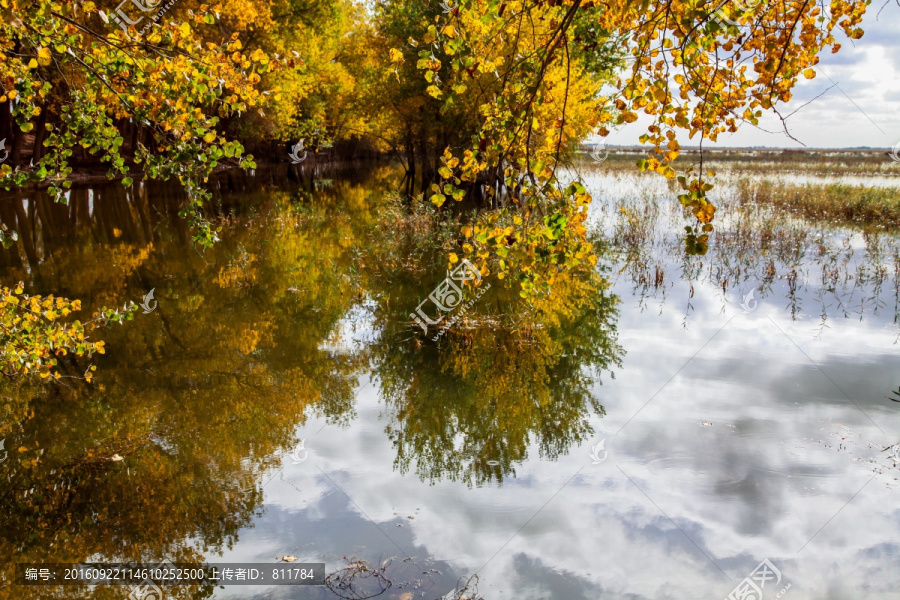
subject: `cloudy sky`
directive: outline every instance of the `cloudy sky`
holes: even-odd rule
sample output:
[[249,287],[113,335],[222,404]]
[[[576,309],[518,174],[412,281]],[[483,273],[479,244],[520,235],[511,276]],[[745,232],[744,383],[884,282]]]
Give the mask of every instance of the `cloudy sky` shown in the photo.
[[[791,117],[788,122],[793,135],[806,146],[816,148],[849,148],[863,146],[889,148],[900,143],[900,6],[893,0],[877,15],[883,0],[874,2],[862,24],[866,33],[860,41],[848,40],[841,32],[835,37],[843,46],[838,54],[824,53],[817,68],[817,77],[812,80],[801,79],[790,103],[784,106],[783,114],[789,114],[822,93],[823,95]],[[718,146],[803,147],[783,134],[778,118],[768,116],[760,122],[760,128],[745,127],[738,133],[721,137]],[[636,145],[648,123],[640,121],[613,133],[606,142],[610,145]],[[686,137],[679,140],[685,145],[697,145]]]

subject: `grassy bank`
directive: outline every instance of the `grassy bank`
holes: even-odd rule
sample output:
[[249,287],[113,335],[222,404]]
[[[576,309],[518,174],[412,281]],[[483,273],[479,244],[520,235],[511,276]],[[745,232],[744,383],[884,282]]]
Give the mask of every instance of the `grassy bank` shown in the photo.
[[810,218],[891,228],[900,227],[900,189],[893,187],[879,187],[838,183],[828,184],[788,184],[775,180],[740,179],[736,184],[736,199],[742,204],[772,205]]

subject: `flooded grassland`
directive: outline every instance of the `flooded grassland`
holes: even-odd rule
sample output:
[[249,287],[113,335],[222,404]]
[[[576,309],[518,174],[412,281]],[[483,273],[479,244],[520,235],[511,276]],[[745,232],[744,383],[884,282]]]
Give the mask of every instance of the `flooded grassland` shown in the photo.
[[[470,307],[436,343],[409,317],[447,275],[447,255],[456,249],[458,226],[398,200],[396,171],[386,166],[354,169],[285,168],[222,175],[215,183],[220,243],[205,253],[196,252],[178,211],[182,197],[177,188],[149,183],[74,189],[66,207],[37,192],[2,199],[0,219],[21,237],[0,255],[3,284],[23,281],[30,292],[80,298],[86,312],[155,297],[133,320],[98,332],[107,345],[91,385],[71,374],[50,386],[4,382],[2,433],[8,457],[1,465],[0,554],[6,563],[98,561],[271,562],[286,554],[346,575],[348,565],[385,565],[382,572],[359,577],[352,587],[264,588],[167,587],[168,598],[356,598],[374,594],[399,600],[481,595],[485,598],[724,598],[766,559],[779,574],[765,586],[765,599],[786,588],[790,598],[896,598],[900,575],[897,473],[900,405],[890,399],[900,382],[900,240],[893,217],[900,197],[900,167],[847,159],[836,165],[720,160],[716,229],[703,256],[684,253],[687,219],[666,179],[636,174],[629,156],[576,164],[595,199],[590,213],[600,259],[596,269],[563,276],[550,295],[526,304],[513,283],[485,276],[486,292],[465,291]],[[126,598],[129,588],[72,586],[13,587],[7,572],[0,596],[11,598]],[[850,212],[833,209],[849,195],[859,199]]]

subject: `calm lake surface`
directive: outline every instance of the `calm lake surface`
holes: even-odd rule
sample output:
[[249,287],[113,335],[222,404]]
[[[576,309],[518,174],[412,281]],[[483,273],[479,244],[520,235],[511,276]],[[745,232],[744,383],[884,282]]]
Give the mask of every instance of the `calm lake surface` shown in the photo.
[[[763,599],[900,598],[900,450],[900,404],[889,399],[900,384],[900,236],[807,221],[769,208],[722,203],[711,248],[705,256],[684,256],[684,216],[666,180],[604,165],[582,165],[601,254],[596,277],[568,278],[535,307],[524,306],[508,283],[486,275],[491,288],[439,344],[425,338],[408,317],[442,280],[454,241],[437,250],[429,215],[408,216],[385,192],[399,183],[392,168],[273,170],[221,176],[216,182],[222,241],[204,254],[196,251],[177,212],[182,198],[175,187],[145,184],[77,188],[65,207],[37,193],[1,200],[0,220],[21,233],[19,243],[0,255],[3,285],[24,281],[28,292],[82,299],[84,320],[98,307],[137,303],[153,288],[156,309],[92,335],[108,341],[91,386],[71,377],[53,388],[3,386],[6,461],[0,464],[0,558],[5,562],[274,562],[283,555],[325,564],[330,574],[357,560],[385,566],[385,599],[440,598],[477,573],[477,592],[487,600],[755,598],[731,593],[767,559]],[[166,588],[166,598],[326,599],[342,597],[326,587]],[[126,598],[129,587],[12,587],[7,569],[0,598]],[[383,588],[374,577],[361,577],[344,598],[365,598]]]

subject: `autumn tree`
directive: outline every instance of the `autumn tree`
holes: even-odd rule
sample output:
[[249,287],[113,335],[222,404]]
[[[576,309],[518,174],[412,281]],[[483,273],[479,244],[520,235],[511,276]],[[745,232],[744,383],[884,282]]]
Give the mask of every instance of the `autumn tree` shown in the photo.
[[[129,163],[140,165],[147,177],[178,180],[188,193],[189,201],[183,212],[196,228],[195,241],[208,246],[217,237],[200,210],[209,195],[203,185],[211,172],[225,160],[252,167],[252,157],[245,157],[241,142],[224,138],[220,130],[220,119],[259,108],[266,100],[258,86],[262,75],[282,66],[258,50],[246,54],[237,35],[204,39],[199,30],[212,27],[216,20],[209,11],[187,12],[183,19],[152,21],[139,15],[126,15],[120,7],[108,14],[90,1],[74,0],[64,2],[5,0],[0,7],[3,17],[0,27],[0,123],[12,145],[9,160],[0,165],[0,185],[7,190],[45,182],[58,201],[66,201],[74,156],[87,154],[109,167],[109,178],[122,177],[123,184],[130,185]],[[28,141],[32,146],[30,161],[25,162],[23,152]]]
[[[681,151],[676,132],[683,131],[701,144],[743,124],[756,124],[764,110],[777,112],[779,103],[787,102],[799,77],[813,78],[819,54],[824,50],[839,51],[838,31],[855,40],[863,35],[859,25],[868,3],[864,0],[840,0],[825,6],[803,0],[786,0],[750,6],[734,1],[699,3],[675,0],[607,3],[579,0],[463,0],[444,2],[444,12],[430,29],[432,33],[418,66],[447,106],[461,101],[473,92],[457,82],[492,76],[502,83],[496,88],[477,88],[479,109],[487,118],[468,147],[447,148],[442,183],[431,198],[437,203],[462,198],[459,190],[483,179],[485,173],[502,172],[502,184],[486,190],[518,208],[505,214],[487,214],[469,230],[469,256],[484,267],[512,273],[523,278],[523,291],[527,296],[547,289],[559,269],[584,259],[584,212],[591,199],[582,186],[559,181],[558,170],[565,162],[566,125],[576,120],[569,103],[579,99],[571,74],[600,60],[603,89],[592,99],[593,121],[600,135],[607,136],[611,128],[636,121],[641,113],[654,119],[641,141],[651,148],[637,166],[677,180],[683,192],[677,198],[694,213],[699,228],[689,230],[688,243],[694,251],[704,253],[716,209],[707,196],[713,175],[701,167],[678,173],[672,163]],[[541,114],[562,103],[558,136],[541,126]],[[431,60],[431,53],[442,50],[453,56],[450,60]],[[625,54],[624,62],[610,61],[619,50]],[[505,51],[493,52],[501,44],[509,45]]]

